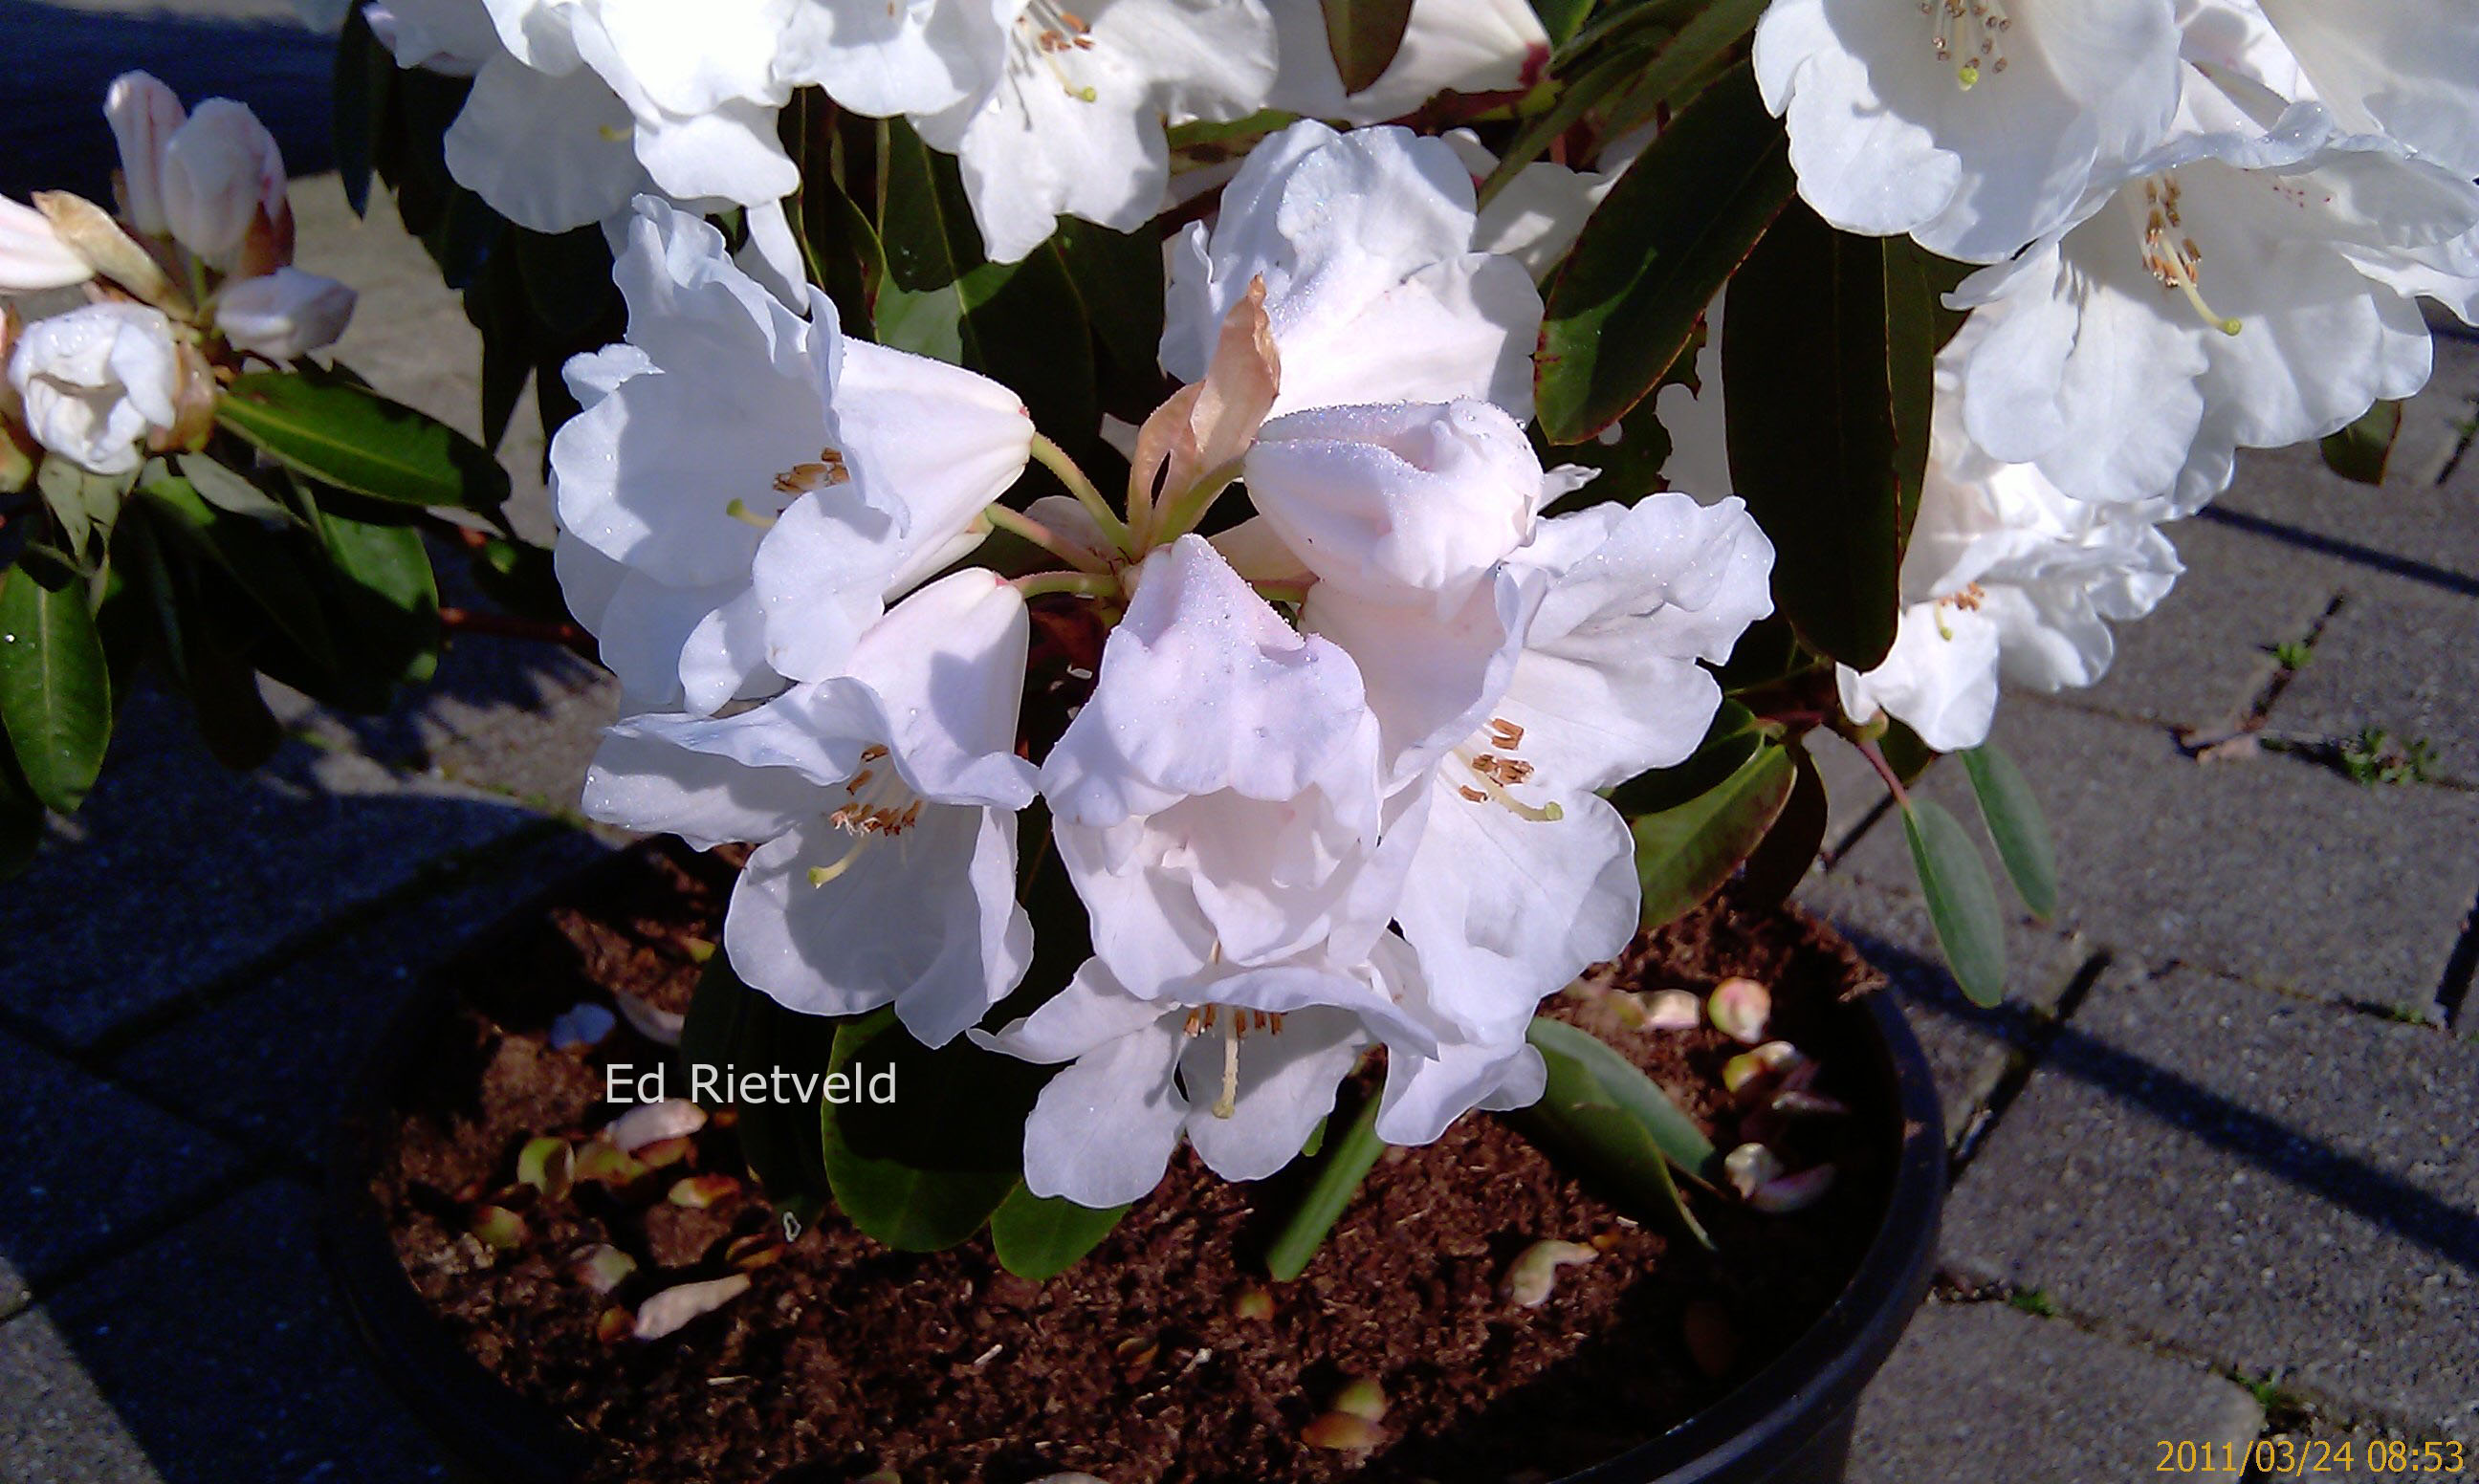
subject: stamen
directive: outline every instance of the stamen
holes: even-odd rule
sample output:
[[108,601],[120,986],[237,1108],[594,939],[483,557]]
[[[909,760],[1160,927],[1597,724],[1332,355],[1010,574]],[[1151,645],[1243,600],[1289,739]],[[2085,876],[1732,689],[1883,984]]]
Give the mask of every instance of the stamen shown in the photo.
[[1228,1119],[1235,1115],[1239,1074],[1240,1047],[1242,1032],[1240,1025],[1240,1015],[1235,1014],[1224,1044],[1222,1086],[1220,1095],[1212,1107],[1213,1115],[1218,1119]]
[[2003,49],[2003,37],[2013,25],[2000,0],[1920,0],[1919,11],[1930,18],[1930,49],[1939,62],[1955,64],[1956,84],[1967,92],[1985,77],[2004,73],[2009,63]]
[[813,887],[821,887],[844,874],[848,870],[869,843],[866,835],[856,839],[842,857],[829,866],[811,867],[807,873],[808,883]]
[[2242,332],[2242,320],[2217,313],[2200,294],[2200,278],[2203,255],[2192,237],[2185,234],[2180,210],[2181,189],[2174,178],[2156,177],[2144,183],[2142,205],[2143,264],[2161,286],[2179,291],[2206,324],[2233,338]]
[[[1553,822],[1564,818],[1562,806],[1554,802],[1541,806],[1526,805],[1507,791],[1509,787],[1526,782],[1536,771],[1532,763],[1489,753],[1475,754],[1466,748],[1458,748],[1451,756],[1470,771],[1470,780],[1457,784],[1456,792],[1468,802],[1493,804],[1534,822]],[[1520,740],[1522,729],[1501,721],[1493,721],[1488,729],[1494,738],[1503,738],[1509,730]]]
[[831,448],[822,448],[817,462],[805,462],[774,476],[771,486],[779,493],[798,495],[847,482],[851,476],[843,455]]
[[1021,33],[1029,38],[1033,58],[1039,61],[1068,96],[1086,103],[1098,102],[1098,90],[1090,85],[1078,85],[1061,65],[1061,60],[1094,48],[1087,21],[1049,0],[1032,0],[1016,21]]

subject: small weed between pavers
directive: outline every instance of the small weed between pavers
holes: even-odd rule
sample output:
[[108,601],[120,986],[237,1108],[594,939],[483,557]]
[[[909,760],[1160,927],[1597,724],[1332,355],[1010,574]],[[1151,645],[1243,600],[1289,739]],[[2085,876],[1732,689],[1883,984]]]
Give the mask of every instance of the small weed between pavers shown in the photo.
[[2424,1026],[2430,1023],[2427,1008],[2403,1002],[2388,1004],[2378,1004],[2371,1007],[2376,1012],[2385,1018],[2398,1023]]
[[2022,1312],[2043,1318],[2056,1318],[2059,1311],[2052,1299],[2039,1288],[2015,1292],[2006,1299],[2010,1306]]
[[2272,653],[2278,665],[2284,670],[2295,672],[2304,668],[2312,657],[2313,650],[2310,643],[2302,639],[2284,640],[2273,647]]
[[2304,1399],[2281,1387],[2271,1376],[2252,1377],[2233,1371],[2230,1377],[2251,1394],[2264,1410],[2267,1435],[2304,1430],[2313,1419],[2313,1410]]
[[2369,727],[2341,745],[2338,758],[2343,771],[2355,781],[2366,785],[2384,784],[2392,785],[2428,781],[2436,761],[2434,745],[2423,737],[2397,743],[2382,729]]

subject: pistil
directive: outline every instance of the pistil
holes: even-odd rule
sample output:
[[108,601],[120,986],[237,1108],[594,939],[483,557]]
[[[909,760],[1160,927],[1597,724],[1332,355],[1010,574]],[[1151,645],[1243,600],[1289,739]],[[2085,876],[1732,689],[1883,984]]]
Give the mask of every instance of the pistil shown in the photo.
[[1920,0],[1920,12],[1931,20],[1930,47],[1938,61],[1955,66],[1957,86],[1968,92],[1985,76],[2001,75],[2009,64],[2002,41],[2013,23],[2000,0]]
[[2180,209],[2181,190],[2174,178],[2157,177],[2144,182],[2142,212],[2143,260],[2146,268],[2162,287],[2180,291],[2205,323],[2228,336],[2237,336],[2243,328],[2242,320],[2217,313],[2205,299],[2199,290],[2203,254],[2192,238],[2185,233]]

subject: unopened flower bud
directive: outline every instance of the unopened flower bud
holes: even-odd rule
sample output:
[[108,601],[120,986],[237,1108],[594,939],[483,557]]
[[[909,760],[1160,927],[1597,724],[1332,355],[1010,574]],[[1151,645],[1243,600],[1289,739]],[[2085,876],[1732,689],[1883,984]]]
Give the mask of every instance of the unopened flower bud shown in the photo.
[[163,161],[166,145],[186,120],[186,112],[173,90],[145,71],[132,71],[115,78],[106,94],[105,111],[116,140],[121,163],[120,180],[125,215],[140,233],[160,237],[169,231],[163,192]]
[[333,343],[343,334],[358,300],[354,290],[337,281],[286,267],[268,274],[226,284],[217,303],[216,322],[233,347],[278,361],[290,361]]
[[165,214],[172,236],[212,266],[228,271],[240,262],[258,217],[266,216],[271,232],[278,217],[289,224],[285,170],[277,143],[247,107],[231,99],[207,99],[165,142],[161,185]]
[[117,474],[136,469],[141,458],[141,441],[151,428],[171,428],[178,421],[180,367],[169,321],[156,309],[115,302],[94,304],[35,323],[24,332],[9,360],[8,375],[20,399],[28,430],[44,447],[95,473]]

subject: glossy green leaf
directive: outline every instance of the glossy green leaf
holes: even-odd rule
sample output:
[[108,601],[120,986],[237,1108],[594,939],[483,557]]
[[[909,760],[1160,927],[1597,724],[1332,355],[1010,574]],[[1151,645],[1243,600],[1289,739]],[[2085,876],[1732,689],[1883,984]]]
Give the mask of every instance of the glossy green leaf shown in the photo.
[[831,1069],[870,1075],[893,1067],[897,1100],[892,1104],[853,1103],[825,1106],[821,1119],[824,1164],[836,1204],[860,1231],[898,1250],[936,1250],[959,1243],[977,1232],[1018,1186],[1025,1119],[1049,1070],[980,1048],[962,1036],[934,1051],[914,1040],[887,1011],[841,1026],[835,1036]]
[[2326,466],[2344,478],[2369,485],[2382,485],[2400,432],[2403,405],[2397,400],[2380,400],[2355,422],[2321,440],[2320,450]]
[[1127,1206],[1094,1210],[1061,1198],[1036,1196],[1018,1184],[989,1219],[993,1249],[1007,1272],[1034,1281],[1046,1281],[1068,1269],[1105,1241],[1129,1210]]
[[1801,203],[1782,213],[1732,283],[1722,348],[1732,486],[1775,545],[1774,589],[1776,604],[1811,648],[1864,672],[1880,663],[1892,645],[1899,607],[1898,575],[1903,549],[1925,472],[1935,326],[1921,258],[1903,243],[1835,232]]
[[[144,486],[140,495],[156,529],[216,564],[267,618],[317,667],[333,672],[339,659],[312,547],[289,534],[290,512],[268,499],[267,509],[251,516],[211,506],[191,477],[167,476]],[[217,470],[204,459],[192,458],[183,463]]]
[[1687,1206],[1671,1173],[1672,1165],[1708,1183],[1718,1169],[1719,1156],[1707,1136],[1641,1069],[1589,1033],[1545,1016],[1533,1020],[1526,1038],[1542,1054],[1548,1078],[1543,1099],[1515,1116],[1520,1127],[1610,1188],[1616,1197],[1641,1214],[1671,1216],[1709,1249],[1711,1241]]
[[322,482],[371,498],[405,504],[496,510],[508,498],[509,478],[485,448],[445,424],[332,373],[295,371],[248,373],[238,378],[217,405],[219,422],[287,466]]
[[1905,834],[1941,950],[1959,985],[1976,1004],[1994,1007],[2004,999],[2006,985],[2004,924],[1993,884],[1976,844],[1952,813],[1933,801],[1914,796],[1904,812]]
[[346,705],[385,706],[393,682],[420,683],[430,678],[436,668],[440,633],[436,578],[419,530],[412,525],[345,514],[330,499],[320,506],[319,533],[339,580],[340,619],[336,631],[345,654],[345,680],[374,680],[377,687],[360,686],[359,695],[327,697]]
[[1637,871],[1642,884],[1641,922],[1647,928],[1660,927],[1684,915],[1715,893],[1760,844],[1789,801],[1797,774],[1788,749],[1769,739],[1758,746],[1744,763],[1714,786],[1672,808],[1641,816],[1632,822]]
[[182,454],[176,462],[181,477],[210,506],[268,526],[300,525],[299,518],[286,505],[251,481],[201,453]]
[[1700,317],[1791,194],[1793,183],[1782,128],[1763,108],[1750,73],[1742,66],[1695,99],[1641,155],[1592,217],[1548,294],[1536,379],[1536,400],[1543,428],[1554,444],[1574,444],[1592,437],[1631,409],[1661,380],[1694,338]]
[[[827,1072],[832,1064],[835,1034],[843,1021],[796,1011],[741,982],[720,951],[708,959],[684,1018],[677,1054],[682,1088],[698,1087],[693,1068],[703,1066],[737,1072],[783,1070],[799,1075]],[[736,1107],[735,1134],[748,1165],[775,1208],[804,1225],[815,1219],[829,1196],[823,1153],[821,1111],[815,1104],[770,1098]],[[725,1100],[701,1099],[715,1108]]]
[[22,563],[0,573],[0,719],[29,789],[45,806],[62,813],[75,812],[95,781],[112,734],[113,709],[107,658],[89,609],[86,579],[76,574],[57,571],[37,572]]
[[1563,46],[1574,38],[1593,10],[1596,0],[1532,0],[1532,8],[1553,48]]
[[2052,837],[2035,795],[2017,765],[1991,743],[1961,754],[1982,818],[2004,866],[2017,892],[2033,914],[2045,920],[2055,916],[2058,898],[2057,865]]
[[1805,746],[1792,746],[1796,774],[1791,792],[1776,821],[1746,859],[1731,899],[1740,910],[1764,910],[1787,900],[1822,852],[1829,821],[1828,794],[1821,775]]
[[1375,84],[1392,63],[1403,40],[1413,7],[1413,0],[1320,0],[1330,51],[1346,94],[1358,92]]
[[1356,1194],[1386,1148],[1374,1128],[1380,1102],[1376,1096],[1366,1096],[1339,1136],[1335,1136],[1330,1125],[1297,1202],[1276,1234],[1266,1252],[1266,1267],[1271,1278],[1287,1282],[1299,1277]]

